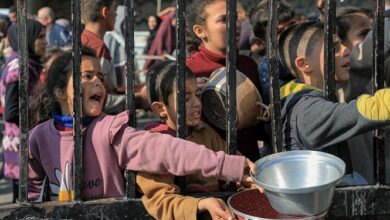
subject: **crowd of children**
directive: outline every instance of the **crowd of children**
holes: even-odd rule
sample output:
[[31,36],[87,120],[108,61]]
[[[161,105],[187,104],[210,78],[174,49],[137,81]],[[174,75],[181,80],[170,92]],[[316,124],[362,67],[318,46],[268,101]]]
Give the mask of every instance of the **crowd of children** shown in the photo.
[[[137,107],[146,106],[161,120],[149,123],[141,131],[129,126],[126,108],[125,84],[124,7],[118,5],[117,0],[81,0],[81,17],[85,28],[81,35],[82,48],[81,67],[83,146],[83,179],[82,196],[84,200],[124,196],[123,174],[125,170],[137,170],[136,183],[144,205],[149,214],[157,219],[198,219],[202,213],[208,213],[214,219],[234,218],[224,201],[217,198],[197,198],[180,194],[180,189],[175,184],[175,176],[186,176],[187,192],[192,193],[218,192],[225,189],[226,181],[240,182],[246,186],[252,183],[247,169],[256,170],[253,162],[269,153],[271,131],[269,122],[260,122],[256,125],[238,130],[237,141],[238,155],[228,155],[225,140],[225,131],[214,126],[202,112],[201,91],[213,71],[226,65],[227,35],[226,0],[193,0],[187,7],[186,39],[188,53],[185,70],[185,139],[176,138],[176,106],[177,102],[176,65],[175,61],[147,62],[146,86],[136,93]],[[365,144],[370,137],[366,132],[390,125],[390,89],[382,89],[371,95],[366,94],[371,74],[364,71],[371,68],[372,28],[372,16],[367,10],[350,7],[339,8],[337,12],[337,32],[334,37],[335,57],[335,79],[339,89],[339,102],[328,101],[323,95],[324,75],[324,35],[322,19],[300,22],[295,17],[295,12],[285,1],[281,1],[279,11],[278,40],[279,44],[280,97],[282,108],[283,138],[283,149],[287,151],[304,149],[325,151],[343,159],[348,168],[343,183],[348,185],[365,184],[370,181],[372,173],[355,162],[363,157],[367,160],[371,144]],[[47,43],[57,42],[47,28],[57,27],[66,32],[64,28],[55,25],[51,8],[44,7],[40,14],[39,21],[27,19],[29,91],[31,110],[28,167],[28,197],[31,202],[53,201],[71,201],[74,195],[72,161],[73,153],[73,76],[72,51],[48,47]],[[18,178],[19,118],[19,82],[18,27],[12,24],[7,30],[7,39],[12,50],[2,69],[0,92],[5,128],[2,143],[4,162],[4,176],[14,180],[15,190]],[[248,16],[241,4],[238,5],[239,19],[246,31],[243,49],[237,56],[237,69],[250,79],[260,93],[265,104],[270,104],[268,61],[265,50],[269,0],[261,0]],[[175,46],[175,8],[170,8],[166,12],[148,17],[150,34],[144,54],[163,56],[174,53]],[[385,31],[385,55],[388,51],[389,32]],[[324,1],[318,0],[321,12]],[[390,25],[386,17],[385,26]],[[49,190],[50,196],[43,196]]]

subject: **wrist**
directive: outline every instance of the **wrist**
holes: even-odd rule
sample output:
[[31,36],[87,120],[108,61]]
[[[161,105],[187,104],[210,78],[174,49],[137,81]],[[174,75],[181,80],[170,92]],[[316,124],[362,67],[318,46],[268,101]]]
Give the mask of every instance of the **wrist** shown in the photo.
[[198,202],[198,207],[197,205],[198,212],[202,212],[207,210],[206,205],[205,203],[207,202],[207,198],[201,198]]

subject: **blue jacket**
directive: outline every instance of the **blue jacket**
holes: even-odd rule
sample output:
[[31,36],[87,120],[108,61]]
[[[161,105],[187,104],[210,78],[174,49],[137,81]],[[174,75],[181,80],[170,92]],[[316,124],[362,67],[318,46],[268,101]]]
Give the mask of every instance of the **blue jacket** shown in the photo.
[[71,43],[71,37],[69,33],[66,28],[62,26],[57,24],[53,24],[53,26],[50,33],[49,33],[47,37],[48,45],[55,45],[61,47],[63,47]]

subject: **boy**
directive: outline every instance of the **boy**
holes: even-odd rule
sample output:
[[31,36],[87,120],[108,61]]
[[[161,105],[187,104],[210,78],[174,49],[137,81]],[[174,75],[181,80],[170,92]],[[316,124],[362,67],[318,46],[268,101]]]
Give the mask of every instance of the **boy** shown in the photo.
[[[323,95],[324,55],[323,23],[307,22],[286,30],[279,39],[279,52],[282,64],[300,81],[291,81],[280,88],[282,104],[282,115],[284,136],[284,150],[310,149],[326,151],[342,158],[347,163],[347,174],[352,172],[348,148],[344,141],[358,134],[390,124],[390,89],[384,89],[377,92],[373,96],[364,95],[348,103],[337,103],[326,100]],[[336,35],[334,43],[335,49],[335,82],[342,82],[349,80],[350,50],[342,44]]]

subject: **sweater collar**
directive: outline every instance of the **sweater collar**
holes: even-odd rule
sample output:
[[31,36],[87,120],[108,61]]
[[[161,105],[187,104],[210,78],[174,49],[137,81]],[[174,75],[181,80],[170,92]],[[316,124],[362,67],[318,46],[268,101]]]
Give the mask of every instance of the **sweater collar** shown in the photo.
[[212,61],[216,63],[218,63],[224,66],[226,65],[226,55],[221,55],[214,53],[209,50],[202,44],[199,48],[200,52],[201,52],[208,58]]

